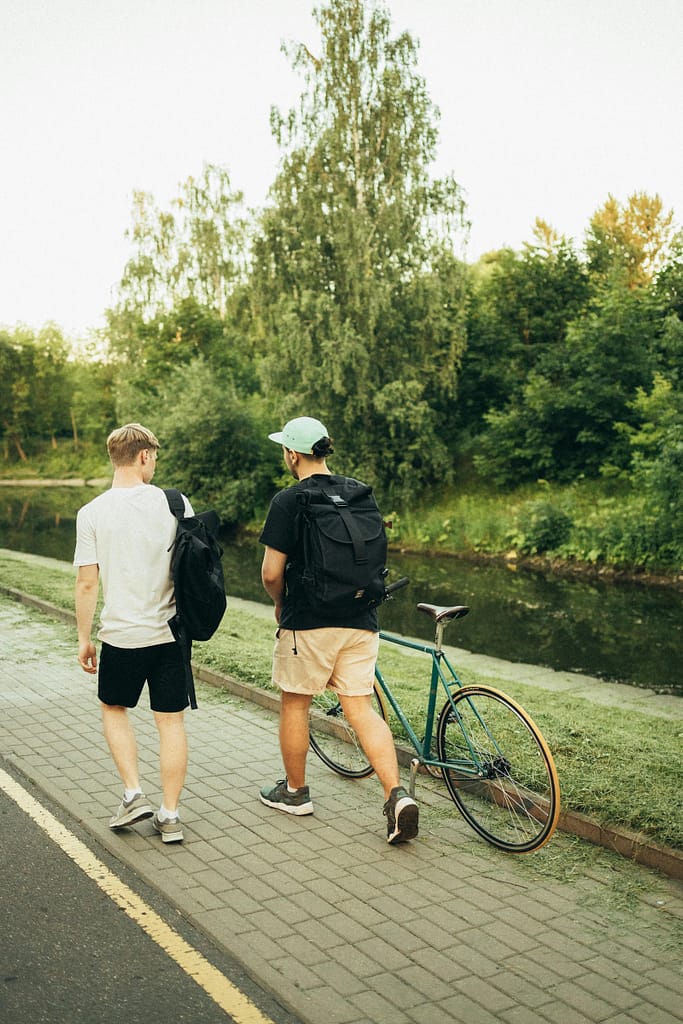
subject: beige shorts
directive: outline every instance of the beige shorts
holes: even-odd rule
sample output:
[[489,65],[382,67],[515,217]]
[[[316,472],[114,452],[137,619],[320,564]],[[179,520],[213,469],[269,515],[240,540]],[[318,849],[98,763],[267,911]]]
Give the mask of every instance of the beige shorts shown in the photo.
[[277,633],[273,661],[273,683],[288,692],[314,695],[322,692],[328,687],[343,695],[358,696],[372,694],[375,666],[379,644],[379,634],[367,630],[332,627],[324,627],[299,631],[279,629]]

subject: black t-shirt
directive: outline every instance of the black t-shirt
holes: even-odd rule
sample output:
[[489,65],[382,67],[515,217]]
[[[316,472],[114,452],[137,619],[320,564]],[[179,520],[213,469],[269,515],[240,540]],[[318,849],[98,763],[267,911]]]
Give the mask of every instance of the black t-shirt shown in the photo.
[[[288,556],[288,565],[297,566],[303,562],[299,525],[299,505],[296,492],[309,488],[318,480],[325,484],[342,484],[347,478],[338,475],[316,474],[279,492],[272,500],[260,538],[261,543]],[[281,611],[280,624],[283,628],[299,630],[328,627],[357,628],[377,632],[379,627],[376,608],[368,608],[351,617],[341,619],[322,616],[310,607],[303,595],[286,592]]]

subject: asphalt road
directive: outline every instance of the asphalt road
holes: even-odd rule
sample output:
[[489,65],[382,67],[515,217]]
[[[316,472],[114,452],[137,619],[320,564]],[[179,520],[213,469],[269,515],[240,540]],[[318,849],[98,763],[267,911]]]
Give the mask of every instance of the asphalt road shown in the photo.
[[17,803],[0,788],[0,864],[3,872],[0,887],[0,1020],[5,1024],[109,1024],[184,1024],[223,1024],[227,1021],[271,1021],[275,1024],[295,1024],[297,1020],[257,987],[234,962],[182,918],[179,912],[94,842],[86,831],[10,770],[9,774],[93,852],[96,858],[145,901],[146,905],[246,995],[254,1009],[231,1014],[222,1009],[200,985],[99,887]]

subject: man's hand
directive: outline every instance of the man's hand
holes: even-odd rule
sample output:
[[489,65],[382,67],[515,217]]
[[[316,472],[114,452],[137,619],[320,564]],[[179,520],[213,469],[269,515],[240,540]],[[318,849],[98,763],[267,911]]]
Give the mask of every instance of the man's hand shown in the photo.
[[97,670],[97,654],[95,644],[91,641],[84,641],[79,644],[78,661],[84,671],[90,674],[96,674]]

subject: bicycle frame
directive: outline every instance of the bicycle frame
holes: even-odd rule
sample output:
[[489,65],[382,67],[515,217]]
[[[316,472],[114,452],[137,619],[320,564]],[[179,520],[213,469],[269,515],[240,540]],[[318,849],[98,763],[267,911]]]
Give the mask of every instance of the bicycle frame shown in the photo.
[[[465,606],[442,607],[423,603],[417,606],[435,622],[435,639],[431,645],[380,631],[380,639],[431,659],[430,685],[425,708],[424,735],[419,737],[379,667],[375,665],[375,698],[382,718],[387,718],[391,708],[415,752],[410,761],[409,795],[414,796],[418,768],[423,765],[432,775],[442,775],[450,797],[466,821],[485,840],[506,852],[525,853],[541,848],[553,833],[559,816],[559,783],[552,755],[542,734],[526,711],[511,698],[495,688],[482,683],[464,684],[443,650],[443,631],[447,623],[468,613]],[[316,713],[315,734],[310,734],[310,746],[326,765],[347,778],[366,778],[374,769],[334,692]],[[437,710],[437,695],[442,689],[447,699]]]
[[[380,631],[380,639],[404,647],[429,655],[432,661],[432,667],[424,734],[420,740],[382,674],[377,664],[375,668],[375,677],[383,693],[407,735],[418,756],[419,764],[436,768],[453,767],[454,761],[445,762],[433,755],[432,750],[437,693],[441,687],[451,705],[454,718],[460,723],[460,716],[452,700],[453,689],[460,689],[464,685],[440,645],[442,629],[437,631],[437,646],[417,643],[398,636]],[[482,772],[476,752],[472,746],[468,733],[461,727],[462,733],[470,753],[471,762],[457,761],[458,769],[463,772],[470,772],[474,777]],[[471,701],[469,702],[481,725],[486,728]],[[490,739],[494,742],[493,738],[486,729]]]

